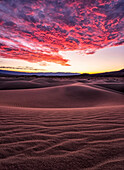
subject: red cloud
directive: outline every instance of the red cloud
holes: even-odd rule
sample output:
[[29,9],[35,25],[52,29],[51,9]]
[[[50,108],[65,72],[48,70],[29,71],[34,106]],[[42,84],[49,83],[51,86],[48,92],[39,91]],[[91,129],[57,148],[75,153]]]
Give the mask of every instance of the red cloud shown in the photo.
[[123,0],[112,0],[108,1],[102,0],[73,0],[75,1],[67,0],[53,0],[47,1],[45,0],[41,1],[25,0],[22,2],[21,0],[15,1],[11,0],[7,3],[3,0],[0,3],[0,17],[1,15],[0,24],[0,54],[2,57],[20,59],[26,60],[30,62],[42,62],[40,61],[53,62],[64,66],[68,66],[68,60],[59,55],[59,51],[78,50],[83,50],[87,54],[93,54],[97,50],[109,46],[115,46],[124,44],[123,37],[123,21],[124,23],[123,14]]

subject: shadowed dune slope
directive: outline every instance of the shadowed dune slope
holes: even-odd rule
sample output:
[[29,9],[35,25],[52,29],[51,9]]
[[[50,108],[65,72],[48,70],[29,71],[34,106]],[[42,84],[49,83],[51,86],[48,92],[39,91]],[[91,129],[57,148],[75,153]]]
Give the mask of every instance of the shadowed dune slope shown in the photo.
[[7,106],[27,107],[36,108],[66,108],[87,107],[99,106],[116,105],[120,105],[124,103],[124,96],[120,94],[102,89],[97,88],[89,86],[85,84],[80,83],[76,83],[74,84],[66,85],[55,87],[44,88],[36,89],[14,90],[8,91],[10,90],[4,90],[0,91],[0,105]]
[[5,81],[1,82],[0,86],[0,90],[4,90],[17,89],[25,89],[34,88],[38,88],[42,86],[38,83],[33,82],[29,81],[20,80],[16,81],[18,80],[14,81]]
[[63,85],[74,83],[76,81],[72,81],[68,80],[70,81],[60,80],[55,80],[48,78],[47,79],[43,78],[38,78],[32,79],[30,78],[26,79],[28,78],[23,79],[25,78],[20,79],[22,78],[18,79],[17,78],[13,79],[15,78],[11,79],[6,79],[8,78],[4,79],[0,78],[0,90],[9,90],[16,89],[14,90],[19,89],[27,89],[38,88],[49,87]]
[[124,93],[124,82],[123,84],[119,83],[121,84],[118,83],[114,84],[115,83],[111,84],[108,83],[104,84],[96,84],[96,85],[110,89],[118,91]]
[[95,107],[78,109],[43,109],[8,107],[0,107],[0,170],[68,170],[81,170],[85,169],[92,170],[123,170],[124,160],[124,119],[123,115],[124,111],[124,106],[118,106],[113,107],[109,106],[107,107],[99,108]]

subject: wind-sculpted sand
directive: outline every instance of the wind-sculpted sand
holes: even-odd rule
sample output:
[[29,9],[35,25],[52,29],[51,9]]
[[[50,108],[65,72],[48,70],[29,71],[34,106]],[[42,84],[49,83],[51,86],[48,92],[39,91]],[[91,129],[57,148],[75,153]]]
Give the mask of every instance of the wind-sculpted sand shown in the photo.
[[0,90],[6,90],[21,89],[27,89],[40,88],[49,87],[62,85],[74,83],[76,81],[64,80],[56,80],[48,78],[49,79],[43,78],[12,78],[14,79],[10,78],[0,78]]
[[0,170],[68,170],[80,170],[84,169],[93,170],[95,169],[100,170],[107,170],[111,169],[116,170],[123,170],[124,164],[124,95],[116,91],[107,88],[89,85],[81,82],[66,83],[58,86],[41,88],[31,89],[3,90],[0,91]]

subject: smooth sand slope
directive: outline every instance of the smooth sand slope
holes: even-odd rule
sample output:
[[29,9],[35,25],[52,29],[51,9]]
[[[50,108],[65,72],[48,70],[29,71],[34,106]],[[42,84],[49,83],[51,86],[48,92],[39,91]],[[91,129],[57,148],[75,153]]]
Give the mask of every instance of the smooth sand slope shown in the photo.
[[96,169],[103,170],[123,170],[124,164],[124,95],[110,90],[110,89],[94,87],[94,86],[79,82],[77,83],[65,83],[65,85],[59,84],[59,86],[50,87],[33,89],[3,90],[0,91],[0,170],[75,170],[80,170],[85,169],[92,170]]
[[70,81],[62,80],[56,80],[48,78],[49,79],[43,78],[32,78],[28,77],[30,78],[12,78],[14,79],[10,78],[0,78],[0,90],[5,90],[20,89],[28,89],[39,88],[48,87],[57,86],[61,85],[74,83],[76,81],[72,81],[68,80]]
[[88,85],[80,83],[75,83],[73,84],[65,85],[56,87],[42,88],[36,89],[16,90],[4,90],[0,91],[0,97],[1,95],[0,101],[0,105],[9,106],[23,107],[40,108],[72,108],[100,106],[117,105],[122,105],[124,102],[124,96],[120,94],[106,90],[102,89],[99,89],[95,87],[92,87]]

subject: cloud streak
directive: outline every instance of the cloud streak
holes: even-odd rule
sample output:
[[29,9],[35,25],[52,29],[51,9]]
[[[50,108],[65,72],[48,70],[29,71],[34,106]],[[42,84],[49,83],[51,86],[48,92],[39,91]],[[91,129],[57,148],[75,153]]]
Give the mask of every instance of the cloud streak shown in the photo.
[[15,70],[21,70],[30,71],[28,70],[33,71],[47,71],[44,69],[36,69],[32,67],[26,66],[25,67],[21,66],[16,67],[6,66],[0,66],[0,69],[4,69]]
[[22,59],[31,62],[35,63],[40,62],[51,62],[63,65],[64,66],[69,66],[68,59],[64,59],[59,53],[59,51],[82,50],[87,54],[91,54],[95,53],[95,51],[105,47],[118,46],[124,44],[124,31],[123,27],[124,21],[124,0],[109,0],[111,1],[103,0],[41,0],[17,0],[19,1],[11,0],[2,0],[0,3],[0,55],[5,58]]

